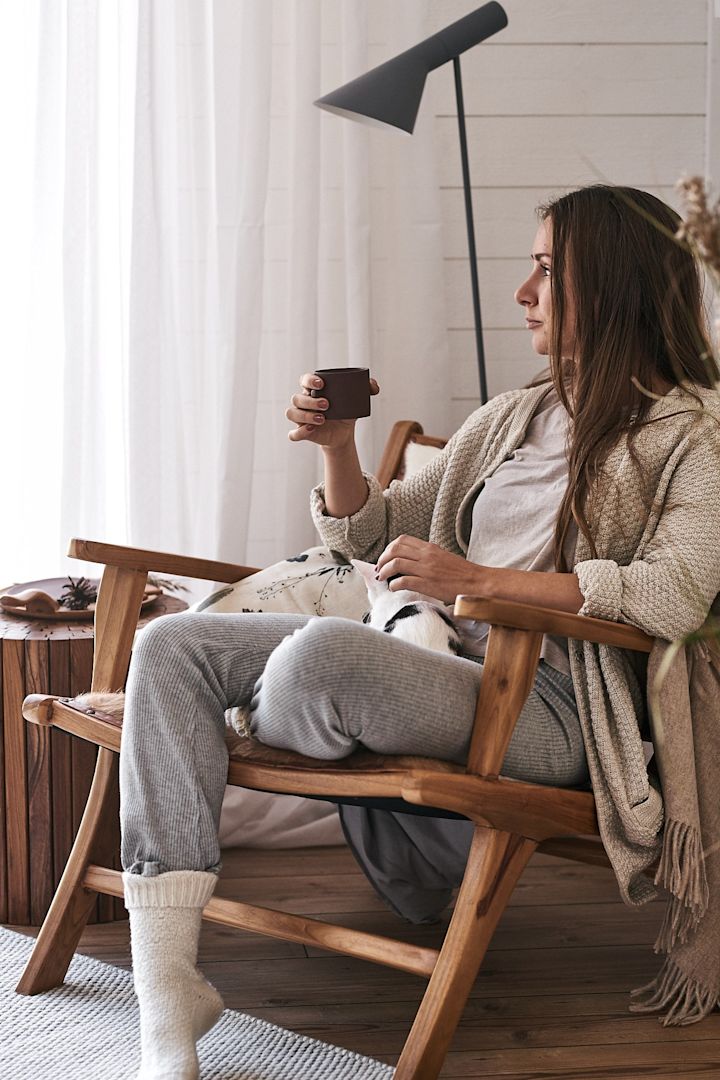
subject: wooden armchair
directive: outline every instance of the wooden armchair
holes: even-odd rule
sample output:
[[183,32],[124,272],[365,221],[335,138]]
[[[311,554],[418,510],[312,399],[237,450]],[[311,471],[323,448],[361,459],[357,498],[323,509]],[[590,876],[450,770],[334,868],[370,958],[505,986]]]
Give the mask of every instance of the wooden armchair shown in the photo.
[[[598,834],[594,800],[590,791],[552,788],[503,778],[499,773],[517,719],[533,683],[544,632],[649,653],[653,639],[632,627],[527,605],[459,595],[454,609],[458,616],[484,620],[492,625],[467,767],[419,757],[382,757],[363,751],[331,764],[238,741],[230,753],[229,784],[275,792],[359,799],[410,812],[418,806],[461,815],[476,823],[470,856],[443,945],[438,951],[308,918],[218,898],[212,898],[203,912],[206,919],[278,938],[321,947],[395,967],[428,978],[428,985],[396,1068],[397,1080],[436,1078],[498,920],[527,861],[536,849],[582,862],[609,865]],[[110,868],[114,854],[105,824],[117,805],[117,762],[122,723],[67,699],[37,695],[27,698],[22,711],[29,722],[60,728],[98,745],[96,772],[82,822],[64,874],[17,990],[32,995],[62,983],[97,893],[122,897],[121,873]],[[74,539],[68,554],[104,565],[95,618],[95,651],[91,690],[121,689],[124,684],[146,576],[150,571],[232,583],[254,572],[252,568]],[[385,483],[398,473],[406,442],[423,431],[411,422],[399,422],[378,471]]]

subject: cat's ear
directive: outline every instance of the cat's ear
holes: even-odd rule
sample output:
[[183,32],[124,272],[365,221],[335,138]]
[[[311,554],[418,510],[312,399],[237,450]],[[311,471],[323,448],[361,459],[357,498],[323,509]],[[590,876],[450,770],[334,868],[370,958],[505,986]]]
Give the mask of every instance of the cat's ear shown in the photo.
[[350,561],[358,572],[365,581],[365,583],[368,587],[376,584],[375,569],[375,563],[364,563],[360,558],[351,558]]
[[364,563],[360,558],[351,558],[350,561],[365,582],[365,586],[371,604],[375,604],[376,600],[380,598],[384,593],[388,592],[388,585],[383,581],[378,581],[375,575],[376,568],[375,563]]

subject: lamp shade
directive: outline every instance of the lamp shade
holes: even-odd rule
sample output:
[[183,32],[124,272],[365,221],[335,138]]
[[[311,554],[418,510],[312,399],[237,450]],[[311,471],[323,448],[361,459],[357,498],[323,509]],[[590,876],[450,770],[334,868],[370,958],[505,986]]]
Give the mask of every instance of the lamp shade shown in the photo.
[[317,106],[327,111],[375,126],[389,126],[412,134],[427,77],[427,69],[413,54],[415,50],[408,50],[331,92],[315,102]]
[[507,15],[499,3],[492,1],[404,52],[320,98],[313,104],[333,113],[378,126],[388,126],[412,133],[422,97],[427,74],[507,26]]

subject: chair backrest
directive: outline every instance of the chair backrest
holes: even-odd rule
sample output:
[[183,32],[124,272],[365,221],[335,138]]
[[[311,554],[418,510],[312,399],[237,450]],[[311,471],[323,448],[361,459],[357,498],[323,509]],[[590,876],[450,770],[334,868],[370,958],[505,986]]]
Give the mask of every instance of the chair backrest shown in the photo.
[[447,439],[425,435],[419,422],[403,420],[395,423],[388,438],[376,476],[382,487],[387,487],[392,480],[406,478],[419,470],[446,445]]

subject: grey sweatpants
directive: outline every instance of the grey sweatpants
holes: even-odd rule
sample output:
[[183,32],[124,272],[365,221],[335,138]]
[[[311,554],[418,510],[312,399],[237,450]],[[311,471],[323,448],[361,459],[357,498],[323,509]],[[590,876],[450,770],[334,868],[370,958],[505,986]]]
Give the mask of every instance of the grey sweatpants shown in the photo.
[[[382,754],[412,753],[463,762],[468,750],[483,665],[465,658],[435,653],[350,620],[332,617],[312,618],[302,615],[190,613],[159,618],[148,625],[136,643],[129,672],[120,763],[122,865],[127,871],[151,875],[180,869],[214,871],[219,869],[218,825],[229,760],[224,739],[226,709],[250,703],[252,732],[264,743],[328,760],[344,757],[360,746]],[[520,717],[502,769],[505,776],[573,787],[587,780],[586,760],[569,678],[541,664],[536,682]]]

